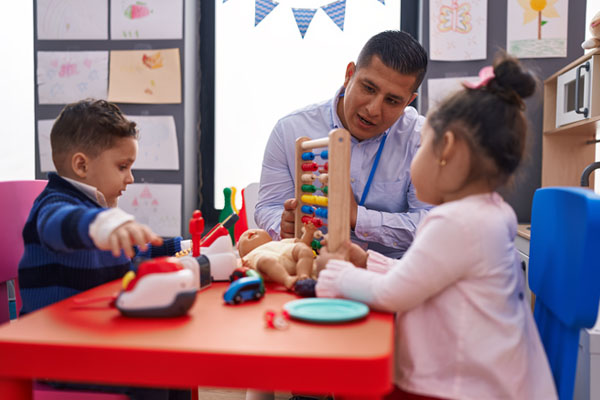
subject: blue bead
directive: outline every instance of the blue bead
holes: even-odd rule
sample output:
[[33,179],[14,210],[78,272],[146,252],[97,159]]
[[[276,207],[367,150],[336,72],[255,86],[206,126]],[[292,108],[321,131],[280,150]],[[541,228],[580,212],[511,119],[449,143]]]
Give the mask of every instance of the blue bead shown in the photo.
[[312,215],[315,211],[316,210],[312,207],[307,205],[303,205],[301,208],[301,212],[303,213]]

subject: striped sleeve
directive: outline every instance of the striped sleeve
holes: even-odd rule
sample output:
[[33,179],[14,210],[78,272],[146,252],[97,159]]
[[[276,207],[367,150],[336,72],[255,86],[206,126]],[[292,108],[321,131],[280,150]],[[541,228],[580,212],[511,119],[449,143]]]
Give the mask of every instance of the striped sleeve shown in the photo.
[[90,225],[98,214],[106,209],[100,208],[91,208],[81,205],[75,204],[62,196],[51,196],[46,199],[46,204],[41,205],[39,212],[36,226],[39,237],[40,243],[55,251],[64,252],[75,250],[96,248],[88,233]]

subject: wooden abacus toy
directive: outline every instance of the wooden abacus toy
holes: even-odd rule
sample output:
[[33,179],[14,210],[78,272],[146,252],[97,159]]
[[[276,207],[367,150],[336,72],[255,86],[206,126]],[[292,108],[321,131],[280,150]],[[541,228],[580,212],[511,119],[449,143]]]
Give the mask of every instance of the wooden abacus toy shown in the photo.
[[[330,132],[328,137],[312,140],[306,137],[296,139],[295,156],[295,196],[298,205],[295,211],[295,237],[301,237],[304,223],[312,222],[317,228],[326,225],[328,230],[327,248],[331,252],[335,252],[343,242],[350,239],[350,133],[344,129],[335,129]],[[319,241],[315,239],[312,244],[313,250],[317,250],[321,247]],[[322,165],[313,160],[318,157],[322,160]],[[315,153],[313,149],[325,149]]]

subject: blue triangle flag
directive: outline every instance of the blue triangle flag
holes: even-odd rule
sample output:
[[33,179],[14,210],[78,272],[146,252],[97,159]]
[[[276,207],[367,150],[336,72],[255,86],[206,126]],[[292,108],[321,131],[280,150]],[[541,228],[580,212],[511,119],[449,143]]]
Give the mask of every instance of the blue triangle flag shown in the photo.
[[377,0],[384,5],[385,5],[385,0]]
[[279,4],[269,0],[255,0],[255,27]]
[[321,7],[325,12],[342,31],[343,31],[345,16],[345,12],[346,0],[340,0]]
[[303,39],[309,26],[317,10],[316,9],[292,8],[293,13],[298,27]]

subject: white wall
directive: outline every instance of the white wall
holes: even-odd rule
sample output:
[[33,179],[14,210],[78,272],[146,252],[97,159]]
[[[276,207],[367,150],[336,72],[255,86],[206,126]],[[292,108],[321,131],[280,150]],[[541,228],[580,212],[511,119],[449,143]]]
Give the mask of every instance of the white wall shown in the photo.
[[1,47],[4,60],[0,66],[0,180],[33,179],[35,175],[34,166],[34,100],[33,15],[33,1],[21,0],[3,0],[0,4],[0,35],[3,39]]
[[[34,179],[34,81],[33,58],[33,1],[19,0],[5,0],[0,3],[0,36],[9,40],[3,40],[1,49],[6,61],[0,64],[0,92],[2,96],[0,100],[0,180],[27,179]],[[587,7],[586,26],[593,15],[600,10],[600,0],[588,0]],[[590,35],[586,27],[586,40]]]

